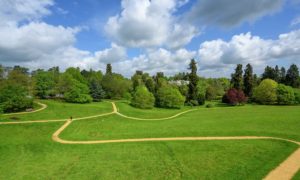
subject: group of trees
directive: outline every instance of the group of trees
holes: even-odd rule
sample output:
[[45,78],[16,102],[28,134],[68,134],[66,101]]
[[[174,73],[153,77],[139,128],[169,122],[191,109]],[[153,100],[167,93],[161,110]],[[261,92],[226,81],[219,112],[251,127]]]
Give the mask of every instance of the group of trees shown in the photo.
[[153,76],[138,70],[130,79],[124,78],[121,74],[113,73],[111,64],[107,65],[105,75],[100,71],[89,70],[89,71],[71,67],[62,72],[56,66],[47,70],[39,69],[30,73],[28,69],[18,66],[11,68],[5,68],[0,65],[0,112],[15,112],[33,108],[33,101],[34,97],[43,99],[54,98],[58,98],[73,103],[88,103],[94,101],[100,101],[105,98],[112,99],[126,99],[130,101],[132,106],[145,109],[154,107],[175,108],[181,108],[184,104],[192,106],[203,105],[206,100],[221,100],[225,103],[233,105],[245,104],[248,100],[263,104],[291,104],[300,103],[300,80],[298,67],[294,64],[286,71],[284,67],[280,68],[276,65],[274,69],[268,65],[261,77],[253,73],[253,68],[249,63],[244,70],[242,65],[238,64],[230,80],[226,78],[202,78],[197,75],[197,66],[196,62],[193,58],[189,65],[189,72],[179,73],[169,77],[164,76],[164,72],[159,72]]
[[249,63],[246,67],[243,75],[243,68],[241,64],[238,64],[235,71],[232,75],[231,82],[231,90],[230,88],[223,98],[223,102],[228,103],[234,105],[242,104],[246,103],[248,99],[255,102],[262,104],[279,104],[283,105],[292,104],[296,104],[300,103],[299,98],[299,93],[298,89],[300,85],[300,80],[298,67],[295,64],[291,65],[287,72],[283,66],[280,70],[278,66],[274,68],[268,66],[266,68],[260,79],[257,75],[253,74],[253,68]]

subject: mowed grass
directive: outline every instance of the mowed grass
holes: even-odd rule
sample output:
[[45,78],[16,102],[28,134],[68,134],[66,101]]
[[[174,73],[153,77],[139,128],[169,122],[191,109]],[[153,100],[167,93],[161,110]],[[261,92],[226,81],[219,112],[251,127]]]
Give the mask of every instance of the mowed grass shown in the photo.
[[[268,136],[285,138],[300,141],[300,106],[244,106],[242,107],[206,108],[200,108],[197,110],[180,116],[174,119],[158,121],[139,121],[128,119],[115,115],[81,121],[74,121],[61,135],[62,138],[70,140],[90,140],[113,139],[141,138],[158,137],[176,137],[199,136]],[[127,105],[119,106],[120,112],[127,111],[126,114],[131,114],[133,117],[135,112],[140,110],[131,109],[133,107],[123,107]],[[161,113],[154,110],[149,110],[148,118],[151,118],[150,114],[153,114],[153,117],[157,117]],[[143,116],[140,114],[136,116]]]
[[298,172],[293,178],[293,180],[300,180],[300,171],[298,171]]
[[0,179],[262,179],[269,171],[275,167],[297,148],[296,145],[282,141],[264,140],[218,141],[193,141],[159,142],[125,143],[85,145],[64,145],[51,141],[51,134],[64,123],[44,123],[42,124],[0,125]]
[[161,108],[145,109],[141,109],[133,107],[127,102],[123,101],[117,101],[115,103],[119,112],[127,116],[141,118],[162,118],[169,117],[181,112],[193,109],[196,109],[186,106],[185,106],[180,109],[169,109]]
[[[7,115],[9,116],[0,115],[0,122],[3,121],[17,121],[38,120],[51,120],[64,119],[68,119],[72,116],[74,118],[84,117],[87,116],[96,115],[112,111],[112,107],[111,103],[107,102],[98,102],[87,104],[75,104],[58,101],[50,100],[40,100],[40,102],[45,104],[49,107],[41,111],[32,113],[17,115]],[[37,109],[40,108],[39,106]],[[11,120],[14,119],[16,120]]]

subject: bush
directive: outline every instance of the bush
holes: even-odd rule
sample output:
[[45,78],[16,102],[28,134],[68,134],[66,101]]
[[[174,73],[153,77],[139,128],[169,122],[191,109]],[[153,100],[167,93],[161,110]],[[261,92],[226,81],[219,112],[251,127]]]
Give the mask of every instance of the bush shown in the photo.
[[20,85],[12,84],[9,85],[7,84],[0,88],[0,110],[5,113],[16,112],[23,111],[29,108],[33,108],[33,98],[29,97],[26,88]]
[[295,100],[295,98],[294,91],[292,87],[283,85],[284,84],[279,84],[277,88],[277,98],[278,104],[285,105],[293,104]]
[[198,105],[204,105],[205,103],[205,95],[201,94],[199,94],[197,99],[198,103]]
[[178,109],[182,107],[183,106],[185,101],[185,97],[181,95],[181,94],[177,88],[174,88],[170,86],[165,86],[167,85],[160,87],[157,93],[157,104],[159,107],[170,108],[178,108]]
[[222,102],[225,103],[235,106],[236,105],[241,105],[246,103],[247,102],[247,98],[242,90],[238,90],[234,88],[231,89],[230,88],[224,96],[223,95]]
[[215,106],[212,104],[208,104],[207,103],[206,108],[213,108]]
[[131,105],[138,108],[145,109],[150,109],[154,107],[155,98],[154,97],[152,93],[148,91],[148,89],[144,86],[138,86],[137,88],[136,86],[136,91],[134,92],[133,97],[131,101]]
[[273,104],[277,103],[277,88],[278,84],[274,80],[268,79],[266,79],[262,81],[257,88],[255,88],[253,93],[253,97],[255,101],[261,104]]
[[300,104],[300,89],[294,89],[295,100],[295,104]]
[[79,89],[74,89],[70,91],[65,93],[64,96],[65,100],[68,102],[75,103],[79,103],[83,104],[84,103],[88,103],[92,102],[93,98],[90,95],[86,94],[82,94]]

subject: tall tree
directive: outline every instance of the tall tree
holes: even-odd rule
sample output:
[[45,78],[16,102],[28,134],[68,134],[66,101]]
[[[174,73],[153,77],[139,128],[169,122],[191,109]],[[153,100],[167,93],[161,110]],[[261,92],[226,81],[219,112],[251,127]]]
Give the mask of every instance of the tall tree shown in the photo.
[[285,84],[286,72],[285,68],[283,67],[281,67],[280,72],[280,83],[281,83]]
[[0,65],[0,83],[4,78],[4,69],[2,65]]
[[263,74],[262,75],[262,80],[266,79],[270,79],[275,80],[276,78],[276,76],[275,69],[269,66],[268,65],[265,69]]
[[191,70],[190,74],[189,75],[189,84],[188,88],[189,86],[188,95],[188,101],[193,101],[191,100],[197,101],[198,97],[198,90],[197,86],[198,82],[197,69],[196,61],[193,59],[192,59],[189,65],[189,70]]
[[276,82],[280,82],[280,71],[278,65],[276,65],[274,71],[274,79]]
[[299,87],[299,70],[297,66],[298,65],[292,64],[288,70],[286,76],[286,84],[295,88],[298,87]]
[[253,68],[252,67],[250,64],[247,64],[246,67],[244,74],[243,80],[244,86],[244,91],[246,95],[246,96],[251,97],[252,95],[254,84]]
[[231,86],[236,89],[238,90],[242,90],[243,88],[243,71],[242,67],[243,68],[242,64],[238,64],[235,70],[235,74],[234,72],[231,76],[232,77],[231,80]]
[[107,64],[106,69],[106,75],[112,75],[112,68],[111,64]]

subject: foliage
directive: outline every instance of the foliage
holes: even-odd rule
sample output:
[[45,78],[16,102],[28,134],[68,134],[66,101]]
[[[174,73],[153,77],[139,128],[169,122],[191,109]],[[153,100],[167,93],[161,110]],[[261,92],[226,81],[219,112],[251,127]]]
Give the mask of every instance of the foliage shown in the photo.
[[187,97],[188,101],[194,100],[197,101],[198,97],[198,91],[197,86],[198,82],[197,69],[196,61],[193,59],[192,59],[189,65],[189,70],[191,70],[190,74],[189,75],[189,86],[188,95]]
[[146,81],[145,85],[147,88],[151,93],[155,93],[155,84],[153,79],[152,78],[148,78]]
[[130,91],[131,85],[131,81],[123,77],[122,75],[113,73],[114,74],[108,74],[104,75],[102,80],[101,82],[102,86],[106,93],[107,98],[117,99],[121,99],[125,93]]
[[242,67],[243,68],[242,64],[238,64],[235,70],[235,73],[231,75],[231,86],[236,89],[240,90],[243,89],[243,71]]
[[262,104],[275,104],[277,101],[277,88],[278,84],[274,80],[268,79],[266,79],[262,81],[259,86],[255,88],[253,95],[254,100],[259,103]]
[[98,81],[95,79],[91,80],[90,80],[89,84],[90,94],[93,99],[93,101],[98,102],[105,98],[106,94],[101,85],[101,81]]
[[253,92],[254,84],[253,69],[251,65],[249,64],[247,64],[246,67],[243,78],[244,90],[244,91],[246,95],[246,96],[251,97]]
[[156,102],[159,107],[170,108],[180,108],[184,105],[185,99],[185,97],[181,95],[181,94],[178,89],[170,86],[164,86],[160,88],[157,93],[157,97]]
[[131,105],[138,108],[145,109],[150,109],[154,107],[155,100],[153,94],[150,92],[148,90],[145,86],[138,86],[135,91],[133,95],[133,97],[131,101]]
[[216,99],[217,95],[217,93],[215,87],[214,87],[210,85],[206,88],[206,91],[205,96],[206,100],[210,100],[208,101]]
[[6,82],[0,89],[0,110],[6,113],[23,111],[29,108],[33,108],[33,100],[32,98],[28,96],[28,92],[26,88],[21,85],[13,83],[8,83]]
[[246,103],[247,102],[247,98],[242,90],[238,90],[234,88],[232,88],[227,91],[227,92],[223,97],[222,102],[225,103],[235,106],[238,105],[242,105]]
[[51,75],[51,72],[47,72],[42,70],[38,71],[37,71],[33,77],[34,83],[34,94],[40,98],[44,99],[48,97],[53,94],[53,93],[55,86],[55,82]]
[[299,71],[298,67],[294,64],[292,64],[288,70],[286,74],[286,83],[284,84],[291,86],[295,88],[300,86],[299,77]]
[[295,101],[296,104],[300,104],[300,89],[294,89]]
[[213,108],[215,106],[212,104],[208,104],[204,107],[209,108]]
[[293,104],[295,100],[295,97],[293,88],[289,86],[285,86],[284,84],[279,84],[277,88],[277,98],[278,104],[284,105]]
[[112,68],[111,64],[107,64],[106,69],[106,75],[112,75]]

